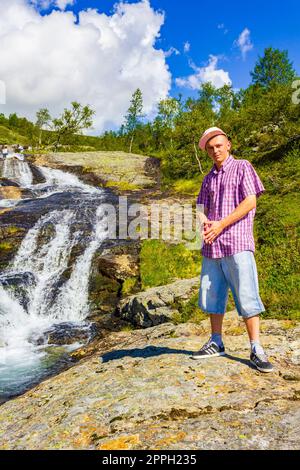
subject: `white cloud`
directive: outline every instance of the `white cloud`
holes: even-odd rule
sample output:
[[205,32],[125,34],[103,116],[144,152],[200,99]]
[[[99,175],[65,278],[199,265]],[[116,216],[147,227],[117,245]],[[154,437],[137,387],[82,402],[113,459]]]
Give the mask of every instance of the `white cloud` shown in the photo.
[[156,106],[157,102],[167,96],[171,86],[171,76],[167,66],[164,52],[154,47],[164,21],[164,15],[152,9],[148,0],[143,0],[136,4],[121,3],[117,5],[113,14],[107,15],[92,9],[81,11],[78,18],[71,12],[53,10],[50,14],[42,16],[27,0],[0,0],[0,78],[6,85],[6,94],[7,104],[0,107],[0,112],[8,113],[15,112],[34,120],[37,109],[47,106],[53,115],[57,115],[74,100],[91,105],[96,111],[94,127],[97,133],[109,128],[120,125],[127,110],[132,93],[139,87],[143,93],[145,114],[150,114]]
[[51,7],[57,7],[61,10],[65,10],[68,5],[74,5],[74,4],[76,0],[29,0],[29,2],[37,8],[41,10],[45,10]]
[[191,47],[190,43],[188,41],[184,43],[184,52],[186,53],[190,51],[190,47]]
[[173,47],[172,47],[167,51],[165,53],[165,57],[169,57],[173,55],[173,54],[178,55],[180,55],[180,52],[178,51],[179,50]]
[[229,73],[223,70],[217,68],[218,62],[218,57],[210,54],[208,65],[203,67],[198,67],[194,64],[190,64],[193,69],[195,73],[187,77],[183,78],[177,78],[176,81],[177,86],[182,87],[190,88],[195,90],[199,89],[202,83],[211,82],[216,88],[220,88],[226,84],[231,85],[232,82],[229,76]]
[[234,43],[240,50],[242,54],[243,59],[247,58],[246,57],[247,52],[248,52],[253,49],[254,46],[253,45],[250,38],[250,30],[247,28],[245,28],[242,32],[239,37]]

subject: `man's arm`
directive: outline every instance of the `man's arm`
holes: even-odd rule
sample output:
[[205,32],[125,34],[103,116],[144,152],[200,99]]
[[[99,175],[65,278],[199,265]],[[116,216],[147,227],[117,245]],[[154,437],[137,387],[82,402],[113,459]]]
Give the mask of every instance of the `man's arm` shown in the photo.
[[206,225],[206,229],[204,231],[204,239],[205,243],[211,244],[214,240],[224,229],[233,224],[248,214],[248,212],[256,207],[256,195],[249,195],[235,208],[233,212],[223,219],[219,221],[208,221]]

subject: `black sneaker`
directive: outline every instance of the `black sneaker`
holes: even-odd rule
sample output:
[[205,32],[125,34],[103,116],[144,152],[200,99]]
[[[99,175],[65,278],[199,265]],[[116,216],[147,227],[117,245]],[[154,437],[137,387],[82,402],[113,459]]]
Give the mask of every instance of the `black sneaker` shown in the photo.
[[274,369],[273,365],[270,363],[266,355],[265,354],[261,355],[257,354],[252,351],[250,357],[250,362],[261,372],[268,373],[273,371]]
[[209,341],[199,350],[200,351],[195,352],[194,351],[190,357],[193,359],[204,359],[212,357],[221,356],[225,355],[225,350],[224,345],[220,346],[218,346],[215,342]]

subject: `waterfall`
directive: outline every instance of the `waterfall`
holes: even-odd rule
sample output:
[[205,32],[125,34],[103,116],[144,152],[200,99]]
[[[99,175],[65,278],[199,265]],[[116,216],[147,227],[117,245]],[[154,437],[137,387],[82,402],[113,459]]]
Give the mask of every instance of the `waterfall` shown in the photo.
[[107,229],[105,219],[103,218],[101,206],[97,209],[96,216],[96,222],[92,240],[82,255],[78,259],[76,262],[69,280],[64,285],[60,291],[54,304],[51,309],[51,314],[53,318],[61,319],[64,321],[81,321],[85,319],[89,313],[88,298],[88,293],[89,273],[93,256],[103,240],[107,237]]
[[33,180],[33,176],[28,163],[20,160],[16,158],[8,157],[4,160],[3,171],[2,173],[3,177],[7,178],[16,182],[23,187],[27,187],[31,185]]
[[[51,350],[40,339],[45,337],[44,333],[53,327],[70,322],[86,328],[86,319],[89,313],[88,291],[91,266],[94,254],[108,235],[107,222],[102,210],[103,191],[83,183],[74,175],[65,172],[40,166],[40,170],[46,178],[46,182],[31,186],[37,199],[44,199],[55,193],[72,193],[72,197],[67,199],[68,205],[63,205],[61,209],[52,210],[39,218],[35,225],[28,231],[11,263],[0,275],[0,396],[10,396],[16,393],[22,393],[26,387],[42,377],[48,367]],[[29,185],[29,177],[26,181],[23,162],[11,163],[8,159],[4,170],[6,177],[17,179]],[[53,352],[54,361],[57,361]]]
[[[1,332],[0,341],[8,346],[12,343],[15,344],[15,337],[22,336],[24,344],[20,344],[21,349],[27,343],[33,333],[37,334],[54,324],[67,321],[80,322],[84,320],[89,313],[88,302],[88,291],[89,275],[92,259],[95,252],[107,235],[105,220],[103,218],[100,206],[97,211],[94,232],[88,245],[75,263],[69,279],[58,288],[61,277],[68,266],[72,249],[78,240],[79,233],[71,230],[75,214],[71,211],[54,211],[41,218],[25,237],[13,262],[3,275],[18,276],[30,273],[34,281],[24,286],[21,294],[17,292],[7,292],[0,298],[0,324]],[[40,239],[45,229],[53,231],[51,238],[43,243]],[[21,306],[24,299],[24,290],[28,300],[26,308]],[[1,287],[1,294],[5,290]]]
[[99,189],[81,182],[77,176],[75,175],[61,170],[40,166],[39,169],[47,181],[41,185],[46,186],[58,186],[60,190],[64,190],[65,191],[71,188],[74,192],[74,188],[78,189],[87,193],[93,194],[99,192]]

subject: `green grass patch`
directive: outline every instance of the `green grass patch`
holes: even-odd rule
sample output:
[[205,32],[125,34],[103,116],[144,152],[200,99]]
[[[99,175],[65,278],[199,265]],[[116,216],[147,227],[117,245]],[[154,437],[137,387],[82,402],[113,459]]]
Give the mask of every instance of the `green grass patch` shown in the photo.
[[172,245],[159,240],[142,240],[140,259],[140,270],[142,289],[146,289],[150,287],[164,285],[181,278],[191,278],[199,275],[201,267],[201,253],[198,251],[192,251],[187,249],[184,244]]
[[0,250],[4,251],[8,251],[12,249],[13,247],[13,245],[11,243],[7,242],[1,242],[0,245]]
[[25,145],[29,143],[29,141],[27,137],[21,135],[15,131],[13,131],[10,129],[4,126],[0,125],[0,144],[7,144],[9,145],[19,143],[17,144]]
[[136,191],[141,189],[139,186],[125,181],[108,181],[105,185],[105,187],[109,187],[116,188],[122,191]]
[[138,278],[134,277],[130,277],[130,278],[125,279],[122,286],[122,295],[125,296],[131,295],[133,293],[137,292],[139,281],[138,283]]
[[179,302],[173,306],[179,311],[174,314],[172,321],[176,324],[190,322],[198,324],[203,320],[207,319],[208,315],[201,311],[198,305],[198,291],[186,302]]
[[171,187],[176,193],[179,193],[183,195],[190,195],[197,196],[200,190],[201,185],[202,177],[199,176],[193,179],[179,179],[175,181]]

